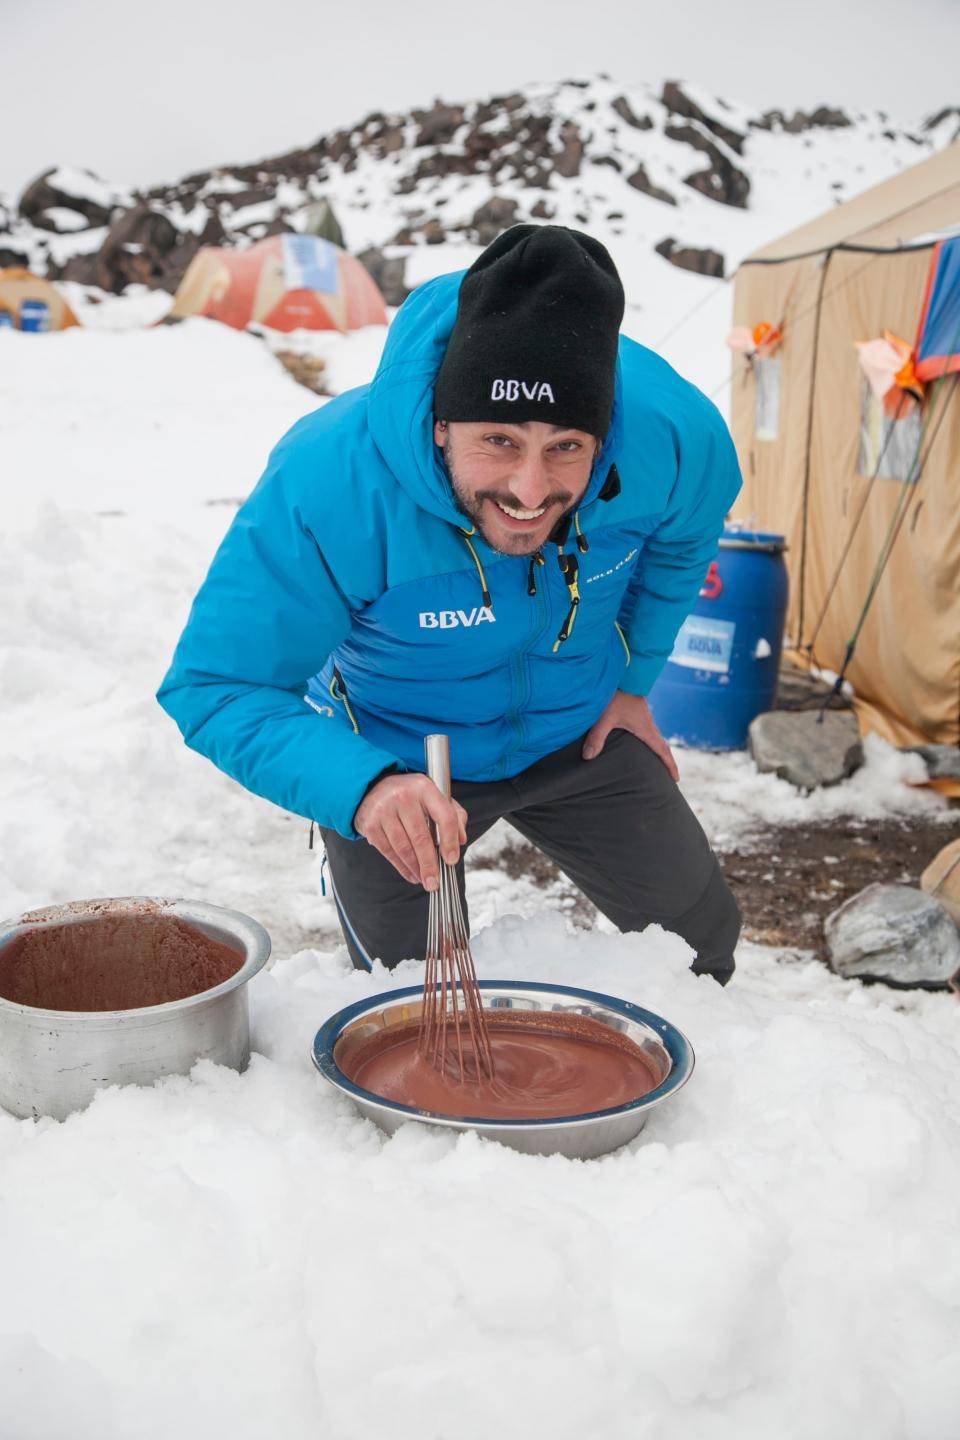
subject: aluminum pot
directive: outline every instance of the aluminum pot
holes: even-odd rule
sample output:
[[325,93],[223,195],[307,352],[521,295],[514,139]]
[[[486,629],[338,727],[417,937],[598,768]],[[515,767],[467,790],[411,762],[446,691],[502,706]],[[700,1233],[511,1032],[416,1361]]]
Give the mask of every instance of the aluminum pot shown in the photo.
[[662,1017],[621,999],[589,990],[535,983],[480,981],[484,1006],[492,1010],[536,1010],[579,1014],[600,1022],[632,1040],[640,1048],[658,1084],[646,1095],[618,1107],[582,1115],[530,1120],[454,1118],[396,1103],[354,1084],[344,1072],[357,1048],[378,1031],[419,1019],[422,1002],[422,986],[378,994],[341,1010],[328,1019],[315,1038],[313,1049],[314,1064],[328,1083],[346,1095],[369,1118],[390,1135],[410,1119],[453,1130],[471,1130],[527,1154],[558,1154],[586,1160],[613,1151],[638,1136],[653,1109],[674,1095],[688,1080],[695,1065],[692,1045],[680,1031]]
[[188,1073],[197,1060],[203,1058],[243,1071],[249,1060],[249,1016],[247,982],[266,964],[272,946],[265,928],[245,914],[200,901],[127,897],[52,906],[0,923],[0,969],[3,948],[29,929],[88,923],[104,914],[142,912],[145,904],[191,924],[211,938],[243,952],[242,966],[221,984],[179,1000],[132,1009],[87,1011],[44,1009],[0,998],[0,1105],[19,1117],[51,1116],[59,1120],[89,1104],[98,1089],[112,1084],[150,1084],[164,1075]]

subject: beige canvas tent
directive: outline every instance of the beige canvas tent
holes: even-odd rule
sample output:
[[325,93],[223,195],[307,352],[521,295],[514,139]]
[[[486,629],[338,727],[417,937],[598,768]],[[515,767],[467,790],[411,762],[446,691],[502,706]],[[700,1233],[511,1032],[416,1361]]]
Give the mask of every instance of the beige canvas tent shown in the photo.
[[[847,674],[855,689],[861,728],[878,732],[895,743],[960,743],[960,398],[955,356],[929,366],[926,386],[917,387],[908,362],[886,401],[881,402],[861,366],[856,342],[903,341],[901,359],[918,340],[932,266],[942,254],[960,254],[944,237],[960,231],[960,145],[954,145],[763,248],[741,265],[735,283],[735,333],[753,335],[753,348],[733,355],[732,426],[746,480],[735,515],[787,536],[791,590],[786,644],[826,669],[840,672],[852,637],[858,636]],[[960,307],[960,280],[949,303]],[[864,620],[863,609],[873,584],[875,593]]]

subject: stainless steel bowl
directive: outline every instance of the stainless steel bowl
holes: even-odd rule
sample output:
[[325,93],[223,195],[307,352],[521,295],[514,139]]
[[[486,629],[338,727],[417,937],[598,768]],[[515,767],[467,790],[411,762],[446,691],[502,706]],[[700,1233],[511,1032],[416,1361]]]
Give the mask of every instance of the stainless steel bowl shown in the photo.
[[330,1017],[316,1035],[313,1048],[314,1063],[326,1081],[346,1095],[389,1135],[409,1119],[454,1130],[471,1130],[528,1154],[561,1154],[570,1158],[589,1159],[613,1151],[635,1138],[643,1128],[652,1110],[675,1094],[688,1080],[694,1068],[694,1052],[687,1038],[663,1017],[615,997],[584,989],[518,982],[480,981],[484,1004],[490,1010],[535,1010],[574,1013],[596,1020],[637,1043],[658,1082],[654,1089],[638,1099],[611,1109],[581,1115],[531,1120],[514,1120],[475,1118],[458,1119],[396,1103],[354,1084],[343,1071],[359,1046],[381,1030],[419,1019],[423,994],[420,986],[382,993],[347,1007]]
[[116,1084],[150,1084],[164,1075],[188,1073],[198,1059],[205,1058],[241,1071],[249,1062],[249,1016],[247,982],[268,962],[271,940],[262,926],[245,914],[199,901],[126,897],[53,906],[0,923],[0,951],[28,927],[90,923],[107,905],[112,913],[142,909],[145,901],[194,926],[213,939],[240,949],[246,957],[240,969],[219,985],[186,998],[159,1005],[112,1011],[67,1011],[37,1008],[0,998],[0,1105],[19,1117],[51,1116],[59,1120],[89,1104],[98,1088]]

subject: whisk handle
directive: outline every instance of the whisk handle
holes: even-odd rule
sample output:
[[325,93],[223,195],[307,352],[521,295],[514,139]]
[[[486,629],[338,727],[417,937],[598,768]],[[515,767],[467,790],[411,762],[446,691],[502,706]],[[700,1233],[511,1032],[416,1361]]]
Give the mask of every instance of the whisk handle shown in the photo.
[[433,734],[425,736],[424,743],[426,773],[434,782],[445,797],[450,798],[451,792],[450,749],[449,738],[446,734]]

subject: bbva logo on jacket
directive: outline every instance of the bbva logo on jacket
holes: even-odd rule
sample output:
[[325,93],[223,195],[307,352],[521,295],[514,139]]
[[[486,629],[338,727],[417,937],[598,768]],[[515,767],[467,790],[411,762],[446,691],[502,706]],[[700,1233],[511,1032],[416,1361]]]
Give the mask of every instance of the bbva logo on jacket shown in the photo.
[[470,627],[485,622],[495,622],[496,618],[491,607],[474,607],[468,611],[460,610],[448,610],[419,612],[419,628],[452,628],[458,626]]

